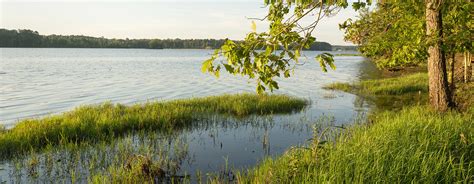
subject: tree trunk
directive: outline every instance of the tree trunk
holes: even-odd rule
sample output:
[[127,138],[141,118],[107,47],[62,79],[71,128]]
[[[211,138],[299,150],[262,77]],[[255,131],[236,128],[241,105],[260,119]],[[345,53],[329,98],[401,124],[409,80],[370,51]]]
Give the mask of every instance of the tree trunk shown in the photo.
[[[464,81],[465,83],[469,82],[470,78],[469,73],[468,75],[469,68],[470,70],[469,65],[470,63],[468,62],[471,62],[470,56],[469,52],[465,51],[464,54]],[[471,70],[470,72],[472,72]]]
[[450,75],[451,83],[450,87],[451,93],[454,99],[455,83],[455,71],[456,73],[455,68],[455,54],[454,51],[451,55],[452,60],[451,63],[451,77]]
[[452,102],[447,79],[446,65],[446,61],[444,52],[441,48],[442,44],[442,40],[440,39],[442,36],[442,21],[441,8],[442,0],[426,0],[426,33],[429,39],[432,40],[428,49],[428,64],[429,86],[429,98],[430,104],[435,110],[443,112],[447,110],[452,106]]

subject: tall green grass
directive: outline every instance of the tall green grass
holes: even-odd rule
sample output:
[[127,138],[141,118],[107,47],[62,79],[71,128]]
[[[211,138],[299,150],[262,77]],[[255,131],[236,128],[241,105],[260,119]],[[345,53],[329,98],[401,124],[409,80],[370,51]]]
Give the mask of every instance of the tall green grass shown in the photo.
[[442,115],[432,111],[422,105],[403,109],[398,112],[389,111],[377,113],[374,117],[374,123],[370,125],[362,125],[354,126],[344,133],[333,143],[328,143],[322,146],[317,139],[313,145],[306,149],[294,149],[281,157],[276,159],[268,159],[256,168],[248,170],[248,173],[238,173],[238,183],[453,183],[457,182],[466,183],[472,183],[474,174],[474,107],[465,113],[451,112]]
[[[258,166],[245,172],[238,173],[238,183],[457,183],[474,183],[474,107],[470,106],[465,112],[454,111],[442,114],[432,111],[425,105],[428,91],[428,81],[426,73],[418,73],[400,77],[362,81],[353,84],[343,83],[336,83],[328,85],[325,89],[340,90],[357,94],[375,101],[376,106],[380,109],[391,109],[372,112],[369,123],[354,125],[336,136],[336,141],[323,144],[319,136],[315,136],[313,144],[307,148],[300,148],[292,149],[282,156],[276,159],[268,158]],[[392,107],[398,103],[399,110],[395,110],[386,106]],[[459,96],[470,96],[465,92],[459,92]]]
[[428,78],[427,73],[417,73],[401,77],[389,78],[382,79],[366,80],[358,82],[354,84],[344,83],[334,83],[327,85],[322,88],[326,89],[337,90],[341,90],[347,92],[354,92],[358,94],[379,95],[405,95],[411,93],[428,93]]
[[425,105],[428,100],[428,78],[427,73],[417,73],[398,77],[380,79],[366,80],[358,82],[352,84],[348,83],[335,83],[329,84],[323,87],[324,89],[335,90],[339,90],[356,94],[363,98],[369,99],[369,102],[375,104],[376,107],[380,109],[400,109],[408,105]]
[[54,145],[80,142],[105,140],[113,138],[135,130],[149,130],[170,131],[190,124],[209,114],[217,114],[240,116],[255,114],[284,113],[302,109],[306,106],[308,102],[302,99],[281,95],[263,95],[239,94],[237,95],[228,95],[161,102],[151,102],[129,106],[118,104],[105,103],[100,105],[85,106],[79,107],[72,111],[40,119],[31,119],[20,121],[14,128],[0,132],[0,158],[8,158],[12,157],[16,154],[41,149],[48,145]]
[[[290,149],[283,155],[277,158],[268,158],[254,168],[236,173],[237,183],[470,183],[474,182],[474,106],[463,112],[454,111],[442,114],[432,111],[424,105],[410,105],[414,103],[404,103],[402,110],[377,111],[372,114],[369,123],[357,124],[342,131],[329,131],[317,132],[312,144],[307,147],[298,147]],[[342,84],[337,89],[346,89],[351,91],[379,96],[397,96],[404,98],[418,94],[426,95],[427,89],[425,84],[426,74],[416,74],[397,78],[363,81],[353,86]],[[108,174],[98,173],[92,176],[90,182],[99,183],[104,181],[127,182],[151,182],[159,178],[159,174],[151,174],[140,169],[136,170],[132,168],[143,168],[143,165],[153,165],[146,162],[136,162],[137,166],[131,168],[119,167],[112,167]],[[226,183],[220,178],[215,178],[211,183]],[[331,134],[328,140],[323,140],[321,134]],[[421,99],[412,100],[419,103]]]

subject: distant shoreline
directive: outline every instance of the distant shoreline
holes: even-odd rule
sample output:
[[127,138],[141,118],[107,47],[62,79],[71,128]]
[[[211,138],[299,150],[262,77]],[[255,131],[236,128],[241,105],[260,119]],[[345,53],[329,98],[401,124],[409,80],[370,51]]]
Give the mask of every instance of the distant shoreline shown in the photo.
[[[0,48],[100,48],[135,49],[218,49],[227,39],[181,39],[177,38],[173,39],[120,39],[99,37],[95,37],[80,35],[42,35],[36,31],[25,29],[14,30],[2,29],[0,27]],[[306,50],[321,51],[327,51],[342,50],[346,51],[351,50],[356,50],[357,46],[350,46],[332,45],[326,42],[315,42]]]

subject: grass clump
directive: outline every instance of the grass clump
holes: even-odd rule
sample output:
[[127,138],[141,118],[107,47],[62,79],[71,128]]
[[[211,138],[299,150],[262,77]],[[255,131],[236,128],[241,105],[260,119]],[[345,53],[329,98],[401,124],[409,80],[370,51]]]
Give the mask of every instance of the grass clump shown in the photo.
[[317,139],[313,145],[306,149],[294,149],[278,159],[268,159],[256,168],[249,170],[247,174],[240,173],[237,178],[239,183],[414,183],[469,183],[473,182],[474,168],[474,126],[473,122],[474,116],[474,107],[465,113],[451,112],[441,115],[423,106],[416,106],[406,108],[397,112],[392,111],[380,112],[374,115],[374,125],[360,125],[353,127],[338,137],[334,144],[330,143],[322,146]]
[[346,92],[353,93],[363,98],[369,99],[369,103],[374,103],[377,108],[382,109],[400,109],[408,105],[424,105],[428,100],[428,78],[427,73],[416,73],[403,76],[379,79],[361,81],[352,84],[348,83],[334,83],[324,86],[323,89],[336,90],[340,90]]
[[411,93],[428,93],[428,77],[426,73],[417,73],[415,74],[407,75],[407,76],[391,78],[370,80],[361,81],[357,83],[353,84],[343,83],[333,83],[328,85],[324,87],[324,89],[339,90],[347,92],[354,92],[367,95],[403,95]]
[[30,119],[21,121],[13,128],[0,133],[0,158],[9,158],[16,154],[41,149],[47,146],[72,143],[78,143],[86,141],[95,141],[111,139],[113,138],[135,130],[149,130],[170,131],[181,128],[192,123],[209,114],[219,114],[241,116],[252,114],[260,114],[281,113],[290,112],[304,108],[308,102],[302,99],[281,95],[264,95],[238,94],[236,95],[227,95],[162,102],[151,102],[129,106],[118,104],[105,103],[100,105],[83,106],[79,107],[72,111],[61,114],[40,119]]

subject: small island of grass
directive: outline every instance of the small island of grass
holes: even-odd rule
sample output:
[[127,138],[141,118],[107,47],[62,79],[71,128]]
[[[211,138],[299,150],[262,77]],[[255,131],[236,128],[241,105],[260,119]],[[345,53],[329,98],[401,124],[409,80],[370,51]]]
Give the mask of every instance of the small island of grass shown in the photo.
[[207,115],[217,114],[237,116],[244,116],[252,114],[257,114],[288,113],[302,109],[308,104],[308,100],[282,95],[268,95],[239,94],[235,95],[227,95],[160,102],[151,102],[129,106],[118,104],[106,103],[98,105],[92,105],[79,107],[72,111],[39,119],[28,119],[20,121],[14,128],[0,132],[0,158],[6,158],[11,157],[15,154],[40,149],[50,145],[66,144],[72,142],[76,143],[88,141],[93,141],[109,140],[113,138],[133,131],[144,130],[172,131],[181,128],[199,120]]

